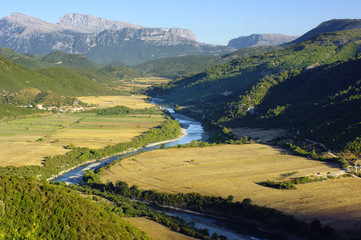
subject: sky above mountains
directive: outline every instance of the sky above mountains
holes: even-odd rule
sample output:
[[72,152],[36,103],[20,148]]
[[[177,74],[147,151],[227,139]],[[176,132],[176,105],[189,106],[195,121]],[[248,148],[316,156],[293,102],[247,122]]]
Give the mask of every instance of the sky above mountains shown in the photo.
[[58,1],[38,0],[16,0],[12,1],[3,1],[0,10],[0,18],[10,15],[14,12],[19,12],[54,23],[63,15],[70,13],[82,13],[113,20],[123,21],[148,27],[164,27],[169,28],[173,27],[186,28],[192,30],[196,36],[198,41],[208,43],[226,45],[230,39],[255,33],[280,33],[290,35],[301,35],[325,21],[337,18],[361,18],[361,0],[345,0],[341,1],[331,0],[305,0],[301,1],[279,0],[104,0],[100,1],[90,0],[62,0]]

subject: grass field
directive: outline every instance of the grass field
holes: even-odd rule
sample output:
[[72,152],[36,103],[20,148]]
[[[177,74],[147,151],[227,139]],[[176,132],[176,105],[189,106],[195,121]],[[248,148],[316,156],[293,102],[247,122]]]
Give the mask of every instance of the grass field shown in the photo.
[[114,182],[119,179],[127,182],[131,186],[135,184],[144,189],[155,189],[161,192],[182,193],[196,192],[206,195],[224,196],[233,195],[236,201],[241,201],[245,198],[251,198],[254,204],[275,208],[287,213],[293,214],[299,218],[308,221],[319,219],[322,223],[327,224],[343,232],[356,226],[360,229],[361,225],[361,178],[344,178],[322,182],[318,182],[302,185],[298,185],[296,190],[280,190],[264,187],[257,183],[268,179],[273,180],[282,180],[282,175],[297,171],[293,177],[298,176],[324,174],[329,172],[336,173],[341,170],[336,166],[292,155],[282,149],[260,144],[251,144],[249,145],[229,145],[201,148],[159,150],[145,153],[126,159],[104,172],[101,178],[105,183],[108,179]]
[[145,101],[145,99],[148,97],[144,95],[133,95],[131,96],[96,96],[78,97],[79,100],[88,104],[92,104],[98,106],[96,107],[101,108],[112,107],[122,105],[128,107],[136,109],[142,109],[146,107],[153,107],[155,106]]
[[171,79],[159,77],[146,77],[142,78],[136,78],[129,80],[124,80],[126,81],[120,83],[118,82],[112,86],[114,88],[118,90],[125,91],[134,91],[142,89],[158,84],[165,83],[171,80]]
[[196,239],[176,232],[175,232],[164,226],[160,224],[146,218],[140,217],[136,217],[138,218],[124,218],[125,220],[129,222],[136,227],[147,233],[147,235],[154,239],[159,240],[191,240]]
[[[11,165],[15,166],[30,165],[40,165],[42,159],[46,156],[52,156],[68,152],[63,147],[71,143],[81,147],[98,148],[102,148],[108,145],[129,141],[134,137],[144,132],[153,127],[160,125],[164,119],[162,115],[150,115],[132,114],[125,116],[98,116],[94,113],[85,113],[63,114],[58,114],[39,117],[33,117],[8,121],[0,123],[0,166],[6,166]],[[139,106],[149,106],[150,104],[144,102],[144,98],[136,96],[131,99],[127,98],[129,105]]]

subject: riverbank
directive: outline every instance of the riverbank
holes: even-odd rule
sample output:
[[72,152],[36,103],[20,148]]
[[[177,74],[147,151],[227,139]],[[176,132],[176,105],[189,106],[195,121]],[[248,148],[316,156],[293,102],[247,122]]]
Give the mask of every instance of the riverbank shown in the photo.
[[179,140],[187,135],[186,129],[182,128],[181,131],[181,135],[179,137],[172,139],[158,142],[152,143],[151,143],[145,146],[146,147],[152,147],[163,144],[173,142]]
[[47,181],[51,181],[55,179],[56,178],[60,177],[60,176],[69,172],[77,168],[87,164],[93,163],[100,162],[109,158],[119,155],[126,154],[138,151],[138,149],[132,148],[130,149],[129,149],[120,153],[110,156],[105,157],[101,159],[97,159],[84,162],[70,168],[60,172],[58,174],[54,175],[47,179]]

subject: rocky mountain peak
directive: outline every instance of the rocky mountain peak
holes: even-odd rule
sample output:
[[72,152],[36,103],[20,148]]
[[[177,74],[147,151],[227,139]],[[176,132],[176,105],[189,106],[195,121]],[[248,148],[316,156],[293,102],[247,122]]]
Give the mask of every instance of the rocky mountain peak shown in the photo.
[[12,13],[11,15],[4,18],[0,20],[0,26],[2,25],[1,22],[8,24],[10,24],[16,26],[20,26],[26,29],[27,31],[25,32],[30,32],[35,31],[48,33],[60,30],[62,29],[55,24],[50,23],[37,18],[33,17],[20,13],[16,12],[17,13]]
[[228,46],[233,47],[237,49],[240,49],[248,47],[264,46],[275,45],[280,45],[294,40],[299,36],[290,36],[282,34],[251,34],[253,35],[245,36],[241,36],[237,38],[233,39],[229,41]]
[[67,14],[59,18],[58,22],[56,23],[60,26],[71,28],[79,30],[83,32],[99,32],[110,29],[113,30],[128,28],[139,29],[144,27],[141,26],[121,21],[114,21],[90,15],[75,13],[70,13],[72,14]]

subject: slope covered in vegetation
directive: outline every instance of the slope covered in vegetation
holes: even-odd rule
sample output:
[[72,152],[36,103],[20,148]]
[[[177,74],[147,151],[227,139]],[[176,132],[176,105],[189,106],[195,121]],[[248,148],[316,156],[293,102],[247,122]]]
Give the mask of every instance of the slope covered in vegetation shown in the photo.
[[[154,96],[159,95],[171,103],[181,105],[193,104],[197,108],[203,110],[204,117],[210,122],[215,121],[227,126],[235,127],[252,125],[263,126],[266,121],[273,126],[299,127],[303,134],[319,140],[323,140],[334,147],[343,148],[347,142],[351,141],[356,135],[349,136],[349,138],[336,137],[337,134],[347,135],[345,129],[352,125],[350,131],[354,132],[358,119],[354,111],[357,106],[357,83],[359,74],[358,69],[359,60],[352,60],[343,64],[337,62],[347,61],[357,56],[359,49],[358,43],[361,38],[361,29],[322,34],[307,41],[285,49],[258,56],[237,59],[227,64],[215,66],[205,71],[150,90],[149,93]],[[273,118],[286,110],[291,112],[283,117],[283,121]],[[330,131],[325,125],[337,127],[341,131]],[[346,102],[343,98],[347,95],[355,100]],[[341,106],[334,107],[334,102],[340,102]],[[350,117],[356,120],[349,122],[344,122]],[[346,113],[341,114],[342,107]],[[293,116],[290,109],[298,109],[293,111]],[[328,107],[321,105],[328,103]],[[330,99],[333,95],[335,100]]]
[[73,70],[60,67],[56,67],[38,70],[30,70],[11,61],[0,56],[0,90],[2,95],[21,90],[22,89],[33,87],[45,91],[51,91],[57,94],[68,96],[97,95],[113,93],[105,87],[78,74]]
[[171,78],[176,78],[196,73],[207,69],[215,65],[219,64],[223,64],[231,61],[237,58],[246,57],[263,54],[269,52],[278,50],[283,48],[277,46],[266,46],[262,47],[255,47],[247,48],[230,53],[222,55],[215,56],[195,55],[178,57],[168,58],[163,58],[141,64],[134,68],[136,70],[147,73],[150,73],[154,75],[159,76]]
[[144,233],[123,220],[114,213],[110,212],[104,205],[97,204],[80,196],[75,191],[51,185],[43,181],[41,182],[32,178],[0,176],[0,238],[3,239],[149,239]]

